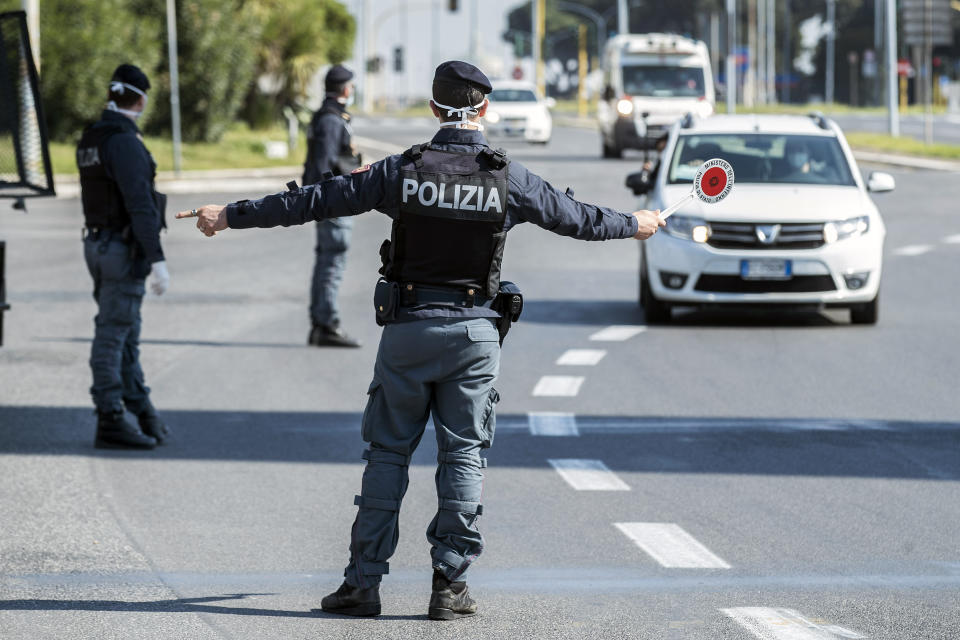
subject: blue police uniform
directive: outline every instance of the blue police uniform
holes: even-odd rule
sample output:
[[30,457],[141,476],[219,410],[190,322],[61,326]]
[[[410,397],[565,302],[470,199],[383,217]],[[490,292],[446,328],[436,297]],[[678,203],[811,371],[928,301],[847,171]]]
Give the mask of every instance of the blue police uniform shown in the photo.
[[[471,306],[427,295],[401,307],[395,321],[384,326],[361,433],[370,446],[364,456],[367,461],[350,548],[351,556],[344,582],[363,589],[379,583],[398,541],[397,516],[407,485],[407,467],[431,413],[436,427],[439,455],[437,476],[438,511],[427,532],[434,566],[450,580],[460,579],[484,547],[475,523],[481,512],[482,450],[492,444],[495,426],[495,406],[500,397],[493,385],[499,370],[500,345],[487,293],[478,291]],[[288,226],[338,216],[350,216],[376,209],[397,220],[401,207],[404,155],[394,155],[371,165],[368,170],[256,200],[227,205],[229,228]],[[579,202],[514,161],[509,165],[502,232],[527,221],[555,233],[583,240],[630,239],[637,231],[637,220],[631,215]],[[429,148],[472,156],[490,150],[482,132],[464,129],[442,129],[433,137]]]
[[[358,346],[355,342],[343,335],[338,329],[340,322],[337,296],[346,264],[346,255],[349,248],[353,222],[352,218],[332,218],[316,222],[315,262],[311,286],[310,316],[315,329],[311,331],[310,343],[344,346]],[[352,130],[350,124],[350,115],[336,97],[328,96],[314,115],[309,126],[307,138],[308,154],[304,166],[303,183],[310,184],[320,181],[326,177],[348,173],[357,166],[351,146]],[[336,65],[327,73],[325,81],[330,90],[350,80],[354,74],[342,66]]]
[[[88,129],[89,135],[104,131],[99,146],[87,146],[81,140],[79,157],[82,162],[93,157],[93,153],[83,154],[84,149],[98,149],[99,163],[115,194],[99,205],[91,200],[92,186],[81,176],[87,206],[96,210],[87,212],[87,231],[84,242],[85,259],[94,283],[94,296],[99,308],[90,362],[93,373],[91,392],[97,409],[102,412],[122,411],[124,407],[138,415],[153,409],[139,360],[140,309],[144,292],[144,282],[152,263],[164,260],[159,234],[163,221],[153,183],[156,164],[140,138],[136,124],[128,117],[112,111],[104,111],[99,122]],[[96,218],[107,207],[117,207],[116,216]]]

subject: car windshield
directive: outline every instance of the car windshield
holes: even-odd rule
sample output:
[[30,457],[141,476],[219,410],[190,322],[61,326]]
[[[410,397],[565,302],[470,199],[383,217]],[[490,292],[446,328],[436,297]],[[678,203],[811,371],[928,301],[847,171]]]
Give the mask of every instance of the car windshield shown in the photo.
[[523,89],[495,89],[488,96],[491,102],[537,102],[536,94],[531,90]]
[[625,94],[632,96],[665,97],[697,97],[704,96],[704,73],[702,68],[692,67],[644,65],[626,65],[622,67],[623,89]]
[[738,133],[734,134],[680,135],[674,152],[667,180],[669,184],[692,183],[700,165],[707,160],[717,157],[727,160],[733,166],[736,183],[770,183],[836,185],[852,186],[856,184],[839,142],[834,136],[783,135]]

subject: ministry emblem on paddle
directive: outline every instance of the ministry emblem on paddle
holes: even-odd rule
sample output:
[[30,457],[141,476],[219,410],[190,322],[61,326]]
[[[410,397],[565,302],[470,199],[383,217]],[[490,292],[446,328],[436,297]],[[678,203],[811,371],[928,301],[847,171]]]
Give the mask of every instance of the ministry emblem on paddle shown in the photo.
[[661,212],[658,217],[665,219],[674,213],[695,197],[708,204],[714,204],[724,199],[730,192],[734,184],[734,171],[730,163],[720,158],[713,158],[703,163],[699,168],[693,182],[693,187],[690,193],[679,201]]

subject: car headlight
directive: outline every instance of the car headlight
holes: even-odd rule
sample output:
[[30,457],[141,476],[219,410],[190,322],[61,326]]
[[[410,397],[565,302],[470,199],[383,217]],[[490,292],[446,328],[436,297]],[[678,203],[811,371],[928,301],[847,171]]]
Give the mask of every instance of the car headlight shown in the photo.
[[677,215],[673,215],[667,218],[665,230],[671,235],[675,237],[691,240],[698,243],[704,243],[709,239],[711,232],[709,225],[701,218]]
[[712,104],[705,101],[700,101],[697,106],[697,111],[698,115],[702,118],[706,118],[713,114],[714,108]]
[[488,110],[485,116],[485,118],[489,124],[496,124],[500,121],[501,117],[497,112]]
[[621,99],[617,104],[617,110],[620,114],[625,116],[630,114],[633,112],[634,106],[632,101],[627,99]]
[[837,241],[860,236],[866,233],[869,229],[869,216],[860,216],[840,221],[832,222],[828,222],[824,224],[823,235],[825,243],[829,244]]

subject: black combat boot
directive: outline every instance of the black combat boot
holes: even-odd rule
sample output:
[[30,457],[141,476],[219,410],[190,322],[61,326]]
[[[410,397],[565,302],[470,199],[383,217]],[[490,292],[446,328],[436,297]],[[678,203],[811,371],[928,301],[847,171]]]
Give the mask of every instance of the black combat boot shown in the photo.
[[170,430],[160,418],[155,410],[148,410],[138,415],[138,421],[141,431],[146,435],[154,438],[158,444],[163,444],[170,438]]
[[326,325],[314,323],[308,337],[308,345],[313,346],[347,347],[352,348],[357,348],[361,346],[360,342],[352,338],[336,325]]
[[157,443],[156,439],[141,432],[138,428],[127,422],[122,411],[115,411],[111,412],[98,412],[97,432],[95,442],[95,448],[120,448],[143,449],[153,449]]
[[466,581],[451,581],[440,571],[434,570],[432,585],[433,589],[429,605],[428,615],[431,620],[451,620],[474,615],[477,610],[477,603],[470,597]]
[[325,612],[351,616],[368,617],[378,616],[381,612],[381,604],[379,594],[379,584],[365,589],[354,587],[345,582],[336,591],[321,600],[321,608]]

